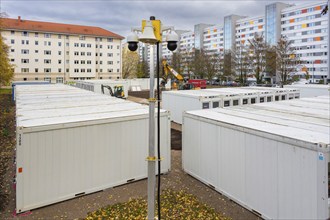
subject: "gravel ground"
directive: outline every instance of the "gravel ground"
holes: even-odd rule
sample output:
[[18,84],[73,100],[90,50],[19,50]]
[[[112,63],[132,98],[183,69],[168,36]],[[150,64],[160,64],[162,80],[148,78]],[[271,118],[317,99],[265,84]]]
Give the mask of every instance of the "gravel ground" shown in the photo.
[[[12,179],[14,174],[14,170],[12,165],[13,159],[15,142],[13,136],[9,136],[9,142],[4,141],[4,136],[2,135],[0,149],[1,150],[0,161],[7,162],[5,176],[0,176],[0,178],[4,178],[4,183],[0,190],[0,195],[7,195],[1,198],[0,204],[4,204],[4,209],[0,210],[0,219],[56,219],[60,218],[67,219],[85,218],[88,212],[94,211],[104,206],[114,204],[120,202],[126,202],[131,198],[141,197],[147,199],[147,181],[146,179],[116,187],[77,198],[40,208],[16,217],[13,214],[15,207],[15,193],[12,186]],[[171,171],[167,174],[161,176],[161,185],[162,189],[183,190],[196,196],[202,202],[212,207],[224,216],[234,219],[260,219],[260,218],[244,208],[192,177],[183,172],[181,165],[181,150],[171,150]],[[181,149],[181,131],[174,131],[172,139],[172,149]],[[7,114],[7,118],[1,124],[11,124],[11,131],[15,134],[14,125],[14,114]],[[10,143],[11,147],[4,148],[5,143]],[[4,105],[3,101],[0,106]],[[13,112],[14,107],[11,107]],[[2,101],[0,96],[0,102]]]

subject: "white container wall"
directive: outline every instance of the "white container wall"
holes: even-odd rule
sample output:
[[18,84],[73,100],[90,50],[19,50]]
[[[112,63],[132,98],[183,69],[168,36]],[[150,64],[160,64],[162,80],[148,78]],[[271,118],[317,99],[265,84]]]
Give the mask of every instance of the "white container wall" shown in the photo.
[[305,84],[293,84],[291,85],[284,85],[284,88],[289,89],[299,89],[302,98],[307,97],[312,97],[319,96],[330,95],[330,85],[323,85]]
[[309,98],[234,107],[189,111],[184,113],[182,130],[183,144],[182,148],[183,166],[184,171],[245,207],[267,219],[329,219],[328,192],[328,173],[330,138],[330,108],[329,96],[326,97]]
[[[44,206],[79,196],[147,177],[147,163],[145,159],[148,155],[148,139],[149,111],[147,106],[124,100],[95,93],[64,85],[17,86],[16,90],[17,122],[16,173],[16,212],[18,213]],[[162,163],[162,173],[168,172],[170,168],[170,120],[168,111],[161,110],[161,154],[164,159]]]
[[[125,97],[126,99],[128,96],[129,85],[128,81],[124,80],[87,80],[83,81],[76,81],[76,85],[75,86],[79,88],[91,91],[102,94],[101,84],[102,85],[110,86],[114,92],[114,86],[118,86],[119,85],[123,86]],[[107,90],[109,89],[104,88],[104,94],[110,95],[110,92]]]
[[182,124],[182,115],[183,111],[204,109],[242,105],[277,101],[286,100],[290,97],[297,98],[299,97],[299,91],[295,90],[276,88],[272,89],[253,89],[256,87],[243,87],[241,88],[217,88],[213,89],[193,90],[166,91],[162,92],[162,107],[167,110],[171,111],[171,120],[177,123]]

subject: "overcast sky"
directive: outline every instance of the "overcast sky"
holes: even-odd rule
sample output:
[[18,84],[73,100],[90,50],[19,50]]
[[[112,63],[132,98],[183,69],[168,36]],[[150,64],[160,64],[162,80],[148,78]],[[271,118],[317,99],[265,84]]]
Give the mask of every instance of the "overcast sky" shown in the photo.
[[[126,0],[117,1],[109,0],[100,0],[96,1],[90,0],[23,0],[0,0],[1,12],[5,12],[11,18],[16,18],[20,15],[22,19],[63,23],[96,26],[106,29],[126,37],[129,32],[131,27],[136,27],[141,26],[141,20],[148,19],[152,15],[161,20],[164,26],[173,26],[177,29],[188,30],[193,30],[194,24],[202,23],[215,24],[223,24],[223,17],[227,15],[234,14],[249,16],[265,15],[265,5],[277,1],[267,0],[242,1],[236,0],[189,1],[163,0],[144,1]],[[312,2],[312,1],[298,0],[300,1],[276,0],[278,1],[297,5]],[[317,1],[321,3],[327,1]]]

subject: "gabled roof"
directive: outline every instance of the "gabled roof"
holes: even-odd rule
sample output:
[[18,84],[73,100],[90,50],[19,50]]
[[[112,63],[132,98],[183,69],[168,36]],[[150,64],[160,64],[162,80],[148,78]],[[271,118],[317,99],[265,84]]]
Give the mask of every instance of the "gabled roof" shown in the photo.
[[53,33],[57,33],[73,35],[84,35],[104,37],[109,37],[119,39],[124,39],[124,37],[107,30],[98,27],[66,24],[47,22],[34,21],[26,20],[22,20],[19,16],[18,19],[4,18],[0,19],[2,20],[3,29],[8,30],[16,30],[42,32]]

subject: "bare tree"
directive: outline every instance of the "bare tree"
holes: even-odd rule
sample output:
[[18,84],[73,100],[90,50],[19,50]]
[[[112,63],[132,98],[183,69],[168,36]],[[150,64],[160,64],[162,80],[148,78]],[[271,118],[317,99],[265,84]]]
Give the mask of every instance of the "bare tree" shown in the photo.
[[268,46],[266,50],[265,56],[265,60],[266,64],[265,71],[268,75],[270,78],[272,84],[273,82],[273,80],[272,80],[276,75],[276,47],[272,46]]
[[295,72],[295,70],[298,63],[299,65],[299,60],[295,52],[295,48],[292,46],[293,42],[284,37],[279,40],[276,46],[276,53],[277,75],[280,81],[281,85],[282,86],[288,83],[288,77],[291,72]]
[[122,74],[123,78],[131,78],[136,76],[139,61],[139,57],[137,53],[138,52],[132,52],[128,50],[124,50],[123,52],[122,59],[123,64],[122,65]]
[[248,73],[249,65],[249,58],[248,47],[242,44],[238,47],[236,47],[232,52],[231,50],[232,58],[232,63],[234,64],[236,72],[239,76],[239,80],[242,85],[246,83],[247,71]]
[[139,63],[138,61],[136,76],[138,78],[145,78],[149,76],[149,67],[147,61],[140,61]]
[[210,81],[216,76],[220,74],[220,58],[219,54],[213,53],[215,54],[209,54],[205,53],[204,55],[205,65],[205,71],[207,79]]
[[235,64],[233,61],[233,55],[231,50],[229,50],[225,52],[223,62],[223,77],[226,78],[231,77],[235,74],[234,70]]
[[265,70],[266,64],[265,58],[266,48],[266,44],[263,35],[254,34],[254,38],[248,40],[249,44],[250,43],[249,47],[250,53],[249,59],[251,64],[252,70],[254,73],[257,80],[257,84],[261,84],[263,80],[263,74]]
[[182,55],[178,52],[174,52],[171,58],[171,65],[173,69],[177,71],[181,76],[182,73],[184,68],[183,67],[183,62]]
[[194,73],[198,78],[203,79],[205,76],[205,71],[206,61],[205,56],[206,56],[204,51],[202,50],[195,50],[194,63]]

